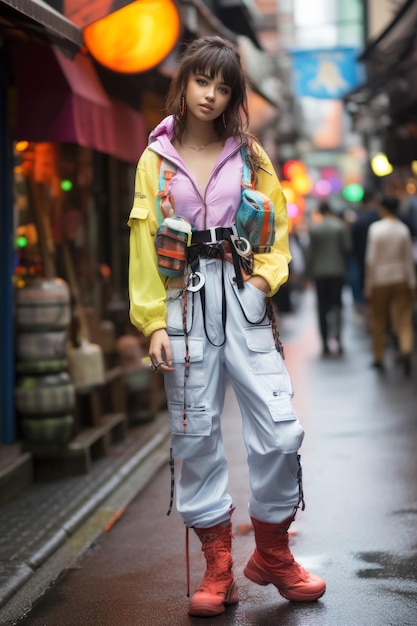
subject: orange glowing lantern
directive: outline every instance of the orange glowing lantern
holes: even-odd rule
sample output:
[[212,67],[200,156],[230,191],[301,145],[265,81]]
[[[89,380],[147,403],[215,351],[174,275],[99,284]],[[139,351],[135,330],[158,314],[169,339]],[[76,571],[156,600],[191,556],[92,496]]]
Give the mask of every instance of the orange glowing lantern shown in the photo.
[[308,174],[308,170],[303,162],[295,160],[290,160],[285,163],[283,167],[283,172],[287,179],[291,181],[293,190],[299,195],[308,195],[312,189],[313,184]]
[[306,171],[306,167],[302,162],[295,160],[290,160],[283,164],[283,171],[284,175],[287,179],[292,180],[296,174],[303,173]]
[[301,195],[305,195],[309,194],[313,187],[313,183],[308,175],[300,173],[296,175],[292,180],[293,187],[296,192]]
[[102,65],[114,71],[122,73],[137,73],[146,71],[158,65],[172,50],[178,38],[180,30],[180,19],[178,10],[173,0],[137,0],[86,26],[83,30],[84,43],[92,56]]
[[297,195],[295,191],[291,182],[287,180],[281,180],[281,186],[287,203],[292,203],[296,202],[296,197]]

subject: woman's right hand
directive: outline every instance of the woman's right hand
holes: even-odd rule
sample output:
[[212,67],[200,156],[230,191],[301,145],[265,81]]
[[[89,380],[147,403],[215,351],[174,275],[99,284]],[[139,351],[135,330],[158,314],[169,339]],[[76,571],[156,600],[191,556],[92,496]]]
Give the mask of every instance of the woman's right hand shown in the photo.
[[166,371],[174,371],[170,341],[166,329],[158,329],[152,333],[150,338],[149,353],[150,358],[157,370]]

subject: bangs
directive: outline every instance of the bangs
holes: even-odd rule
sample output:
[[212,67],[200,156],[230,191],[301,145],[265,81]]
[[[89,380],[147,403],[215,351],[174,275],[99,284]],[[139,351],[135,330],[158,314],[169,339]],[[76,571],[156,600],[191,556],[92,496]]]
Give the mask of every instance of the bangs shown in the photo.
[[194,74],[200,74],[206,76],[210,79],[214,79],[217,75],[221,76],[224,83],[233,89],[239,82],[241,70],[234,54],[228,49],[211,48],[207,49],[195,65],[192,70]]

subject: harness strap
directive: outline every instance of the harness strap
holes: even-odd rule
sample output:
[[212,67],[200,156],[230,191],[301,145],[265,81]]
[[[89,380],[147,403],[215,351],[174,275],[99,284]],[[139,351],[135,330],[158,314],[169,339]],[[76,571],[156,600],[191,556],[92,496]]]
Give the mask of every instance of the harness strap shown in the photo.
[[[222,291],[222,310],[221,317],[222,321],[223,337],[222,341],[219,343],[215,343],[211,339],[208,333],[206,323],[206,310],[205,285],[199,290],[202,310],[203,322],[205,334],[212,346],[219,347],[223,346],[226,340],[226,322],[227,316],[226,295],[224,269],[224,256],[225,252],[223,246],[219,244],[215,246],[207,246],[204,244],[199,244],[195,246],[192,246],[189,250],[193,256],[192,260],[190,262],[190,267],[192,272],[198,271],[199,263],[199,256],[220,257],[222,260],[222,273],[221,277]],[[206,252],[210,254],[203,254]]]
[[[228,241],[236,278],[236,282],[238,289],[243,289],[244,285],[244,281],[242,271],[242,263],[243,257],[238,252],[235,245],[232,240],[233,229],[229,228],[223,228],[219,227],[213,230],[219,231],[216,233],[224,236],[223,238],[210,245],[203,243],[192,245],[188,248],[188,259],[191,269],[193,260],[200,255],[200,256],[211,258],[221,257],[224,261],[224,249],[222,245],[224,241]],[[209,231],[195,231],[192,236],[196,235],[196,238],[200,238],[204,239]]]
[[248,163],[246,158],[247,154],[247,150],[243,146],[240,150],[242,158],[243,164],[243,169],[242,188],[247,189],[255,189],[255,178],[253,173]]
[[169,169],[170,165],[164,157],[160,157],[158,163],[158,188],[159,190],[156,196],[156,203],[157,209],[161,214],[163,219],[174,216],[174,201],[173,196],[169,194],[169,185],[172,178],[176,172]]
[[236,235],[236,229],[232,227],[213,227],[206,230],[197,231],[193,231],[191,235],[191,245],[199,243],[206,244],[214,244],[225,239],[230,239],[231,235]]

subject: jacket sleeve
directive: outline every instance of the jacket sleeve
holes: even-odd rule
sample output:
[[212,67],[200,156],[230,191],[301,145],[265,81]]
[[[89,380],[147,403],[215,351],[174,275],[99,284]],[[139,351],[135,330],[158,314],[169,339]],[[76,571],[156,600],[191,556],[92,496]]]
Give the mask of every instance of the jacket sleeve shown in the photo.
[[[166,327],[166,292],[164,279],[158,272],[155,238],[158,225],[156,215],[155,199],[157,182],[156,166],[150,167],[153,155],[151,156],[145,151],[136,169],[134,203],[127,223],[130,228],[129,250],[129,279],[130,317],[132,324],[138,328],[145,336],[149,336],[156,330]],[[154,178],[149,172],[155,171]]]
[[289,273],[289,264],[291,260],[291,255],[289,247],[288,224],[288,217],[286,205],[286,199],[269,157],[262,150],[262,166],[259,170],[257,179],[256,188],[268,196],[274,205],[275,213],[276,230],[274,243],[269,253],[260,253],[254,255],[254,274],[261,276],[268,282],[270,289],[267,295],[272,296],[278,291],[279,287],[287,281]]

